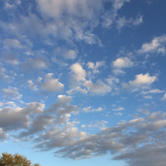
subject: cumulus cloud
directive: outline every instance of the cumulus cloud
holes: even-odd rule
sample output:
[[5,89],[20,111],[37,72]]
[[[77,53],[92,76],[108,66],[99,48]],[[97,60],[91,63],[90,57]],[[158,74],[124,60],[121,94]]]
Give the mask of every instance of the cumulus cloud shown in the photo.
[[146,88],[150,86],[155,80],[156,82],[157,77],[155,76],[149,76],[149,73],[144,74],[146,75],[140,74],[136,75],[135,78],[136,76],[135,80],[127,82],[129,83],[127,84],[128,83],[124,83],[121,85],[125,88],[136,88],[133,90],[138,90],[138,88]]
[[103,82],[99,80],[97,83],[98,84],[93,84],[93,82],[89,80],[87,81],[83,84],[88,90],[88,92],[89,90],[91,94],[104,94],[110,92],[111,90],[110,86],[109,86]]
[[121,74],[126,73],[121,69],[128,68],[132,67],[134,63],[130,58],[126,57],[123,57],[119,58],[112,62],[113,72],[116,74]]
[[0,102],[0,107],[1,107],[5,104],[3,102]]
[[0,141],[6,140],[8,135],[8,134],[3,131],[1,127],[0,130]]
[[133,62],[131,61],[132,60],[127,57],[122,57],[120,58],[119,58],[114,61],[113,61],[112,65],[113,63],[113,67],[120,68],[118,69],[124,68],[128,68],[133,66]]
[[2,52],[1,55],[2,53],[2,58],[5,62],[10,64],[17,65],[19,64],[19,61],[17,57],[16,53],[12,53]]
[[138,108],[137,111],[147,115],[151,113],[150,112],[148,109]]
[[81,81],[85,81],[86,80],[85,76],[86,78],[86,72],[79,63],[74,63],[76,64],[73,64],[70,68],[72,72],[72,76],[77,82]]
[[106,128],[106,124],[109,122],[103,120],[101,121],[97,121],[93,124],[92,124],[85,126],[85,125],[81,127],[86,128],[84,127],[92,128],[96,127],[100,129],[100,130],[104,130],[102,129]]
[[117,111],[123,111],[125,109],[122,107],[118,107],[120,108],[115,108],[112,110]]
[[82,109],[82,110],[87,113],[88,112],[102,112],[104,109],[105,108],[99,107],[95,109],[91,109],[93,108],[90,106],[88,107]]
[[49,73],[45,75],[45,78],[44,83],[43,81],[42,83],[40,78],[39,84],[42,90],[53,92],[62,91],[62,90],[64,87],[64,85],[58,81],[58,79],[53,78],[53,73]]
[[35,85],[34,84],[32,80],[28,80],[28,82],[27,80],[28,86],[30,89],[35,91],[38,90],[37,86]]
[[153,97],[149,95],[147,96],[143,96],[143,98],[148,99],[152,99]]
[[97,61],[95,65],[93,62],[88,62],[87,64],[88,68],[92,70],[94,74],[96,73],[100,73],[99,69],[97,68],[104,66],[105,64],[105,62],[103,61]]
[[147,73],[144,75],[142,74],[136,75],[136,79],[132,81],[129,81],[129,84],[133,86],[139,86],[143,84],[151,84],[155,81],[157,77],[155,76],[149,76],[149,73]]
[[29,58],[26,62],[22,63],[23,68],[28,70],[37,69],[44,69],[48,67],[49,66],[49,62],[47,58],[43,56],[36,56],[36,57],[32,59],[33,58]]
[[0,80],[6,80],[6,81],[10,79],[10,77],[4,73],[6,72],[5,68],[4,68],[0,66]]
[[145,43],[143,44],[141,49],[138,50],[139,55],[140,54],[147,53],[160,53],[164,54],[165,52],[166,36],[166,35],[161,35],[163,36],[156,37],[149,43]]
[[164,90],[154,89],[147,91],[143,91],[140,93],[145,95],[146,94],[151,94],[162,93],[166,92]]
[[31,122],[30,128],[29,126],[28,130],[20,132],[18,137],[21,138],[26,137],[30,135],[33,135],[34,133],[37,134],[37,133],[42,131],[46,129],[54,119],[54,116],[46,115],[43,114],[38,116]]
[[77,57],[78,51],[78,50],[67,49],[63,48],[58,48],[53,51],[53,56],[54,56],[58,57],[56,56],[62,57],[67,60],[68,59],[75,59]]
[[[66,40],[68,42],[72,40],[80,41],[81,40],[89,44],[96,44],[102,46],[101,40],[93,32],[96,27],[100,24],[100,20],[102,20],[102,25],[107,28],[110,27],[111,23],[115,23],[116,17],[118,15],[117,11],[123,6],[125,2],[129,2],[129,0],[110,0],[112,1],[106,0],[96,0],[96,2],[85,0],[79,0],[81,1],[73,0],[57,0],[56,2],[52,0],[36,0],[37,8],[38,12],[42,15],[40,18],[33,13],[29,12],[27,16],[21,16],[16,20],[11,23],[4,23],[3,28],[7,27],[11,33],[23,38],[28,34],[31,38],[38,37],[42,37],[47,38],[50,36]],[[105,2],[110,3],[112,7],[108,10],[104,10]],[[20,5],[22,3],[18,3],[14,6]],[[69,53],[73,55],[73,53]]]
[[40,103],[34,102],[32,103],[28,103],[24,108],[16,107],[18,108],[5,107],[1,109],[0,110],[0,127],[4,129],[5,130],[17,130],[23,128],[27,128],[29,125],[30,119],[29,115],[36,114],[38,114],[42,112],[45,106],[45,105]]
[[9,48],[14,48],[18,49],[23,48],[23,45],[20,43],[21,42],[16,39],[11,39],[7,38],[3,41],[4,47],[4,48],[11,49]]
[[2,90],[4,97],[7,97],[11,99],[18,100],[22,97],[22,94],[19,93],[18,88],[12,87],[14,88],[8,87],[10,88],[6,88],[2,89]]
[[[137,119],[133,119],[128,122],[123,121],[115,126],[117,127],[109,127],[105,128],[100,132],[92,135],[88,135],[85,133],[78,132],[77,128],[72,129],[64,132],[64,128],[69,128],[65,127],[59,130],[59,135],[55,128],[53,133],[52,130],[45,133],[45,136],[41,136],[43,141],[35,145],[35,147],[41,150],[47,150],[55,148],[60,148],[55,153],[56,156],[61,157],[75,159],[83,159],[106,154],[109,152],[115,156],[113,159],[117,159],[119,155],[128,154],[132,148],[135,153],[137,150],[137,145],[139,148],[139,145],[147,142],[147,144],[153,141],[148,138],[153,136],[154,140],[159,138],[152,134],[158,132],[156,129],[165,127],[165,123],[157,120],[153,122],[149,122],[142,118]],[[129,132],[132,128],[136,132]],[[67,137],[70,131],[71,137]],[[95,127],[97,126],[91,125],[88,127]],[[71,123],[66,125],[71,127]],[[81,127],[86,128],[86,124]],[[155,127],[149,127],[151,126],[157,126]],[[150,133],[147,131],[151,131]],[[132,161],[132,159],[129,160]]]
[[70,95],[74,94],[78,92],[79,92],[83,94],[87,94],[88,93],[87,89],[83,88],[79,87],[81,86],[76,86],[75,88],[71,89],[68,91],[66,92]]
[[58,125],[58,124],[62,124],[62,125],[69,121],[70,116],[72,116],[69,114],[77,114],[80,108],[79,107],[75,105],[71,105],[72,98],[71,96],[59,95],[58,94],[58,99],[55,103],[51,105],[52,106],[45,111],[48,113],[53,113],[57,115],[55,120],[55,124]]
[[166,100],[166,93],[165,93],[162,99],[162,100]]

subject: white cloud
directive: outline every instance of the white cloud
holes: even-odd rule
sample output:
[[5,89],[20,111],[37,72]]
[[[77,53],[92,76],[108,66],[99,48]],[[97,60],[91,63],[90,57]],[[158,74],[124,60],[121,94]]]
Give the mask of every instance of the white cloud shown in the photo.
[[8,102],[7,102],[4,104],[12,107],[15,108],[18,106],[14,103],[16,102],[10,101]]
[[27,128],[29,125],[30,120],[29,115],[39,114],[39,113],[43,112],[45,105],[40,103],[34,102],[32,103],[28,103],[24,108],[16,107],[18,108],[13,108],[7,107],[0,109],[0,127],[1,127],[6,130],[16,130],[22,128]]
[[[103,120],[102,121],[96,121],[95,124],[90,124],[90,125],[87,125],[87,127],[92,128],[96,127],[99,128],[101,130],[105,129],[106,128],[106,124],[109,122]],[[86,126],[85,127],[86,127]]]
[[149,73],[144,74],[146,75],[140,74],[136,75],[135,78],[136,76],[135,80],[127,82],[129,83],[127,84],[128,83],[124,83],[121,85],[125,88],[128,88],[133,90],[134,91],[138,90],[140,87],[140,89],[149,88],[149,87],[153,82],[157,80],[157,77],[155,76],[149,76]]
[[86,72],[79,63],[77,63],[73,64],[70,68],[71,69],[73,78],[78,82],[81,81],[85,81],[86,80],[85,76],[86,78]]
[[138,108],[137,111],[147,115],[151,114],[149,113],[151,112],[147,109]]
[[143,23],[143,16],[138,16],[138,18],[137,18],[133,21],[133,25],[141,25],[139,24]]
[[83,111],[86,112],[91,112],[91,106],[85,108],[83,108]]
[[62,57],[67,60],[68,59],[75,59],[77,57],[78,51],[79,50],[74,50],[68,49],[70,50],[63,48],[58,48],[54,50],[53,55],[54,56],[58,57],[56,56]]
[[131,23],[131,20],[128,20],[124,17],[119,18],[116,22],[117,22],[117,29],[120,31],[122,27],[127,26]]
[[74,87],[76,88],[71,89],[68,91],[66,92],[70,95],[71,95],[75,93],[79,92],[83,94],[87,94],[88,92],[84,87],[84,89],[79,86]]
[[143,96],[143,98],[148,99],[152,99],[154,97],[147,95],[149,96]]
[[2,58],[5,62],[10,64],[17,65],[19,64],[19,61],[18,61],[16,53],[12,53],[2,52],[1,55],[2,53]]
[[18,48],[23,48],[23,45],[20,43],[21,42],[16,39],[12,39],[6,38],[3,42],[5,48],[10,49],[11,48],[15,48],[20,49]]
[[142,54],[145,53],[165,53],[166,36],[166,35],[162,35],[164,36],[155,37],[150,43],[145,43],[143,44],[141,49],[138,50],[138,53]]
[[10,88],[6,88],[2,89],[2,90],[4,97],[6,97],[10,98],[14,100],[18,100],[23,96],[19,93],[18,88],[12,87],[14,88],[8,87]]
[[93,62],[88,62],[87,65],[90,70],[91,68],[94,74],[96,73],[100,73],[101,72],[97,69],[100,67],[104,66],[105,64],[105,62],[103,61],[97,61],[95,65]]
[[0,107],[1,107],[5,104],[3,102],[0,102]]
[[112,62],[112,65],[114,74],[118,75],[119,74],[124,74],[125,72],[121,69],[125,68],[129,68],[132,67],[134,63],[130,58],[126,57],[123,57],[119,58]]
[[131,61],[132,60],[127,57],[122,57],[120,58],[119,58],[112,62],[112,66],[115,68],[121,69],[124,68],[129,68],[133,66],[133,62]]
[[36,69],[41,70],[39,69],[44,69],[48,68],[49,64],[49,61],[46,56],[38,55],[33,58],[29,58],[25,60],[26,61],[22,63],[23,68],[29,71]]
[[112,110],[116,111],[123,111],[124,109],[124,107],[120,107]]
[[151,94],[162,93],[166,92],[164,90],[154,89],[147,91],[142,91],[141,94]]
[[6,72],[5,68],[4,68],[0,66],[0,80],[9,80],[11,78],[9,76],[4,73]]
[[97,109],[92,109],[92,107],[90,106],[88,107],[82,109],[82,110],[87,113],[88,112],[102,112],[104,109],[101,107],[95,108]]
[[92,112],[99,112],[103,111],[103,108],[101,107],[96,108],[98,109],[92,109]]
[[123,16],[124,17],[121,17],[116,21],[117,25],[117,29],[120,31],[122,27],[127,26],[131,26],[132,25],[137,26],[141,24],[142,22],[143,24],[143,16],[139,16],[134,20],[133,18],[127,19]]
[[61,91],[64,87],[64,85],[58,81],[59,80],[52,77],[53,75],[53,73],[49,73],[45,75],[45,79],[44,83],[40,82],[39,83],[42,90],[43,88],[43,90],[52,92]]
[[6,140],[8,135],[6,132],[5,133],[1,127],[0,130],[0,141]]
[[156,76],[149,76],[149,73],[144,74],[146,75],[141,74],[134,76],[137,78],[135,80],[131,81],[129,81],[129,85],[134,86],[139,86],[145,84],[147,84],[148,85],[153,83],[157,78]]
[[87,81],[83,84],[92,94],[104,94],[110,92],[111,90],[110,86],[107,85],[103,82],[99,80],[98,82],[97,80],[97,84],[93,84],[92,81],[89,80]]
[[166,100],[166,93],[165,93],[162,99],[162,100]]
[[28,86],[30,89],[35,91],[38,90],[37,86],[35,85],[34,84],[32,80],[28,80],[28,82],[27,80]]

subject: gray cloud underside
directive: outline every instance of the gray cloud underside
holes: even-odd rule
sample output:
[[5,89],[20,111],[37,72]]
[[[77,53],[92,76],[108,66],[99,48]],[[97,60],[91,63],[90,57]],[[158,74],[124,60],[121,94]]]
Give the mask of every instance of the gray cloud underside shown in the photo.
[[10,107],[2,108],[0,111],[0,139],[3,140],[8,137],[7,132],[10,136],[10,132],[19,129],[18,134],[12,136],[19,140],[28,140],[30,137],[34,143],[34,148],[40,151],[47,151],[59,148],[55,152],[55,156],[74,159],[82,159],[109,154],[113,156],[112,160],[125,160],[131,166],[137,165],[150,166],[164,166],[165,159],[164,154],[166,146],[165,145],[166,131],[165,133],[166,123],[166,113],[156,112],[150,114],[143,118],[133,119],[128,122],[123,122],[119,123],[115,126],[102,129],[98,133],[91,135],[79,130],[76,126],[80,123],[77,121],[70,121],[71,114],[77,114],[80,108],[71,104],[72,98],[69,96],[59,95],[57,101],[48,109],[44,110],[44,105],[40,103],[29,103],[23,108],[15,108],[13,111]]

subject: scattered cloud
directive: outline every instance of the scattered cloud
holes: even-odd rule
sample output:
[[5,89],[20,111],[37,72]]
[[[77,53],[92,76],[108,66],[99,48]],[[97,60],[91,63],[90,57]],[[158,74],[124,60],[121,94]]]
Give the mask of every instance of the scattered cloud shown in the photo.
[[14,88],[8,87],[10,88],[6,88],[2,89],[2,90],[4,97],[5,97],[15,100],[19,100],[22,96],[22,94],[20,94],[18,88],[12,87]]
[[36,57],[32,59],[33,58],[29,58],[27,62],[22,63],[23,68],[28,70],[37,69],[44,69],[48,68],[49,64],[49,63],[48,59],[44,56],[36,56]]
[[147,91],[143,91],[140,93],[146,95],[147,94],[151,94],[162,93],[166,92],[164,90],[154,89]]
[[166,100],[166,93],[165,93],[162,99],[162,100]]
[[88,112],[100,112],[104,110],[104,108],[100,107],[99,107],[96,109],[92,109],[92,107],[90,106],[88,107],[82,109],[82,110],[87,113]]
[[113,72],[116,74],[121,74],[126,73],[121,69],[128,68],[129,68],[133,66],[134,64],[134,63],[130,58],[126,57],[122,57],[120,58],[119,58],[112,62]]
[[138,108],[137,111],[147,115],[151,114],[150,113],[150,111],[148,109]]
[[87,81],[83,84],[88,90],[88,92],[89,90],[91,94],[104,94],[110,92],[111,90],[110,86],[109,86],[100,80],[97,81],[97,84],[93,84],[92,81],[89,80]]
[[17,57],[16,53],[12,53],[2,52],[1,55],[2,53],[2,58],[5,62],[10,64],[17,65],[19,64],[19,61]]
[[28,80],[28,82],[27,80],[28,86],[30,89],[35,91],[38,90],[37,86],[35,85],[34,84],[32,80]]
[[7,38],[3,41],[4,47],[5,48],[7,49],[14,48],[18,49],[23,48],[23,45],[20,43],[21,42],[16,39],[13,39]]
[[131,81],[129,81],[128,85],[127,83],[123,83],[122,86],[125,88],[131,88],[133,89],[134,87],[134,90],[138,90],[138,88],[146,88],[150,86],[155,80],[156,82],[157,77],[155,76],[149,76],[149,73],[144,74],[146,75],[140,74],[136,75],[135,78],[136,76],[135,80]]
[[148,99],[152,99],[153,97],[149,95],[147,96],[143,96],[143,98]]
[[164,54],[165,52],[166,36],[166,35],[161,35],[163,36],[156,37],[149,43],[145,43],[143,44],[141,49],[138,50],[139,55],[140,54],[147,53],[160,53]]
[[53,51],[53,56],[58,57],[63,57],[65,60],[72,59],[72,60],[76,58],[78,53],[78,50],[74,50],[70,49],[68,50],[64,48],[60,48],[60,47],[56,49]]
[[5,68],[4,68],[0,66],[0,80],[6,80],[6,81],[10,79],[9,75],[6,75],[5,72],[6,72]]
[[53,92],[62,91],[64,87],[64,86],[60,81],[59,83],[58,79],[53,78],[54,73],[53,75],[53,73],[49,73],[45,75],[45,79],[44,82],[41,82],[42,79],[38,79],[41,80],[39,82],[39,86],[40,84],[41,89],[46,91]]
[[121,111],[126,110],[122,107],[117,108],[115,110],[115,108],[112,110],[117,111]]
[[105,62],[103,61],[97,61],[95,65],[93,62],[88,62],[87,64],[88,68],[92,70],[94,74],[99,73],[101,72],[97,69],[100,67],[105,66]]
[[73,64],[70,68],[72,73],[72,77],[78,82],[81,81],[85,81],[86,80],[85,76],[86,78],[86,72],[79,63],[77,63]]

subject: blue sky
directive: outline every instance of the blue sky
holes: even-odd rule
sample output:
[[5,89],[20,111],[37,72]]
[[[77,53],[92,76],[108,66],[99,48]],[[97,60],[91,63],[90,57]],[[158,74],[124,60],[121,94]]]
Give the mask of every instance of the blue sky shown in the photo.
[[34,163],[39,163],[43,166],[59,164],[63,165],[93,165],[100,166],[103,162],[105,166],[113,165],[118,166],[165,166],[166,144],[165,140],[166,136],[166,88],[165,84],[166,80],[166,17],[166,0],[63,0],[1,0],[0,5],[0,119],[0,152],[17,153],[24,155]]

